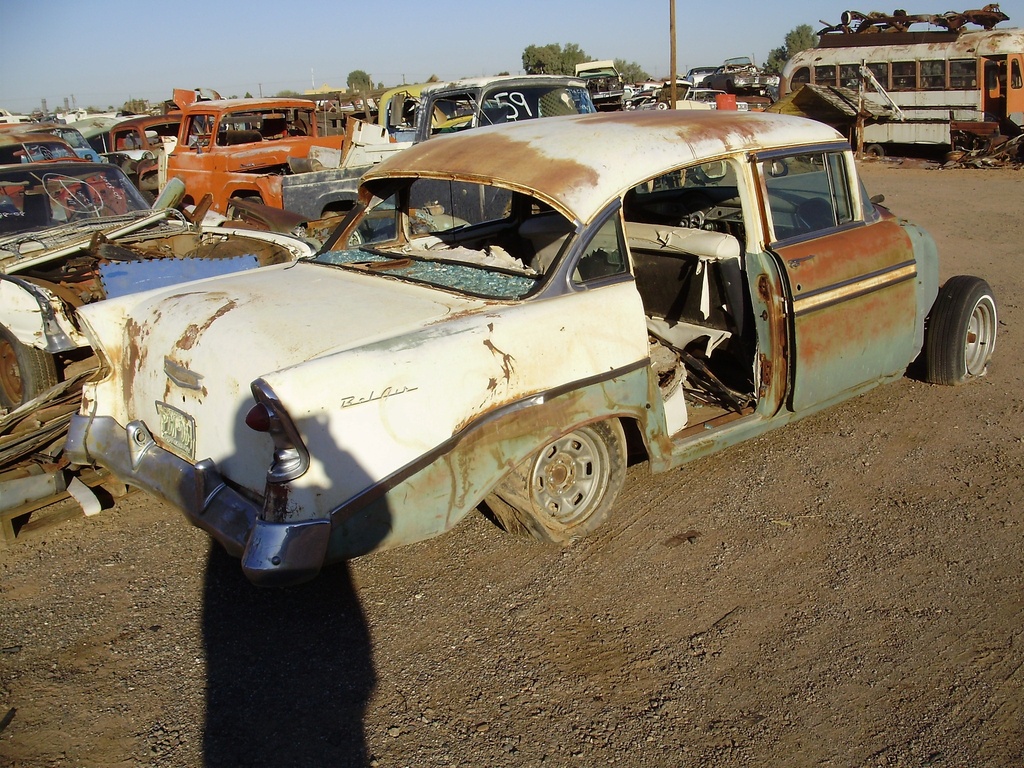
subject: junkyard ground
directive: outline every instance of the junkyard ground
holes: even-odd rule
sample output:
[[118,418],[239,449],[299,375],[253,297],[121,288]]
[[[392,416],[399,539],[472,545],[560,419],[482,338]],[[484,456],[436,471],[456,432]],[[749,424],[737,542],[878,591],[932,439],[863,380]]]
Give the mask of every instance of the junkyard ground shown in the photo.
[[0,555],[0,763],[4,766],[362,766],[1024,766],[1024,326],[1022,265],[1024,170],[938,170],[923,163],[865,162],[865,184],[898,214],[927,226],[939,244],[945,274],[980,274],[993,285],[1000,307],[998,350],[989,377],[961,388],[932,387],[908,377],[774,433],[660,476],[637,463],[610,523],[594,537],[564,551],[508,536],[477,514],[438,539],[331,568],[310,585],[279,591],[254,589],[237,567],[176,513],[137,492],[96,517],[76,516],[27,534]]

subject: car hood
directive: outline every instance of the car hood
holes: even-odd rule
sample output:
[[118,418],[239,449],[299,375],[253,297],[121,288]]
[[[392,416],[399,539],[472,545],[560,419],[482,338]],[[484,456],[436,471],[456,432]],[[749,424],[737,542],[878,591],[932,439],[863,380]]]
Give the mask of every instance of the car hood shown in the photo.
[[170,218],[166,211],[143,211],[131,211],[121,216],[100,218],[77,221],[50,227],[29,230],[0,236],[0,272],[12,273],[66,256],[69,248],[76,246],[83,248],[88,245],[93,235],[98,232],[111,239],[115,239],[122,232],[133,232],[143,229],[168,234],[182,231],[186,228],[181,222]]

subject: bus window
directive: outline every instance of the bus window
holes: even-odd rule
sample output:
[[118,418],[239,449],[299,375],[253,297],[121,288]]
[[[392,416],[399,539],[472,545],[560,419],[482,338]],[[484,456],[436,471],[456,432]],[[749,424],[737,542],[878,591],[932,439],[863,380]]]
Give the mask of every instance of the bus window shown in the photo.
[[790,82],[793,84],[804,84],[810,82],[810,72],[809,67],[801,67],[794,72]]
[[815,84],[832,85],[837,85],[837,69],[835,65],[814,66],[814,80]]
[[882,88],[889,89],[889,66],[888,62],[873,62],[865,64]]
[[903,90],[916,90],[916,62],[912,61],[901,61],[899,62],[892,62],[891,66],[892,70],[892,90],[896,91]]
[[945,62],[942,60],[922,60],[920,63],[921,89],[926,90],[942,90],[946,88],[945,79]]
[[970,59],[965,60],[950,60],[949,65],[949,88],[952,90],[968,90],[977,88],[977,64],[976,60]]
[[844,87],[853,88],[857,88],[860,83],[860,66],[857,64],[844,64],[839,66],[839,84]]
[[1021,89],[1024,85],[1024,80],[1022,80],[1022,74],[1020,60],[1018,59],[1013,59],[1011,67],[1011,88],[1015,90]]

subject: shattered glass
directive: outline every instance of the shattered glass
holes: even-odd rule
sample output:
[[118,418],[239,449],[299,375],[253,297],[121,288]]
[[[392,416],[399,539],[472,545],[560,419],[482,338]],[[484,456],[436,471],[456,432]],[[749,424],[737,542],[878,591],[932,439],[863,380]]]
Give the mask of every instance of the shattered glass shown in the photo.
[[315,257],[314,262],[350,267],[427,284],[487,298],[511,300],[525,297],[537,284],[540,277],[513,274],[466,264],[456,264],[443,261],[396,257],[361,249],[346,249],[346,250],[322,252]]

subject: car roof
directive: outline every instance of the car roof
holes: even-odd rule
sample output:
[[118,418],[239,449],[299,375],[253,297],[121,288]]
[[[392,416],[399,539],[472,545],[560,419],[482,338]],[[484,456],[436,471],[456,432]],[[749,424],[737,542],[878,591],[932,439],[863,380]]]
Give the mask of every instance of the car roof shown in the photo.
[[55,134],[51,133],[49,129],[36,127],[34,128],[25,128],[15,131],[4,131],[0,132],[0,144],[5,145],[54,143],[70,146],[65,140]]
[[444,90],[455,89],[462,90],[514,84],[525,86],[533,84],[556,84],[575,85],[581,87],[586,87],[584,80],[576,76],[556,75],[504,75],[500,76],[467,78],[452,81],[431,83],[424,91]]
[[499,185],[540,197],[571,219],[588,223],[610,202],[636,184],[677,167],[730,154],[844,141],[843,135],[823,123],[782,114],[729,111],[645,110],[553,117],[481,128],[463,133],[437,137],[407,149],[368,170],[363,181],[413,175],[447,179],[487,178]]
[[186,106],[188,112],[201,112],[255,110],[274,108],[288,108],[311,109],[315,107],[315,103],[308,99],[284,97],[270,97],[266,98],[233,98],[196,101]]
[[63,167],[69,175],[83,175],[93,172],[105,172],[115,168],[114,173],[123,173],[120,167],[111,163],[90,161],[82,159],[61,158],[54,161],[21,163],[9,165],[0,165],[0,176],[5,179],[37,172],[42,173],[60,173]]
[[154,125],[180,123],[182,119],[182,112],[172,112],[172,113],[161,115],[141,115],[119,121],[115,124],[110,126],[111,131],[115,128],[121,129],[140,126],[144,127]]

